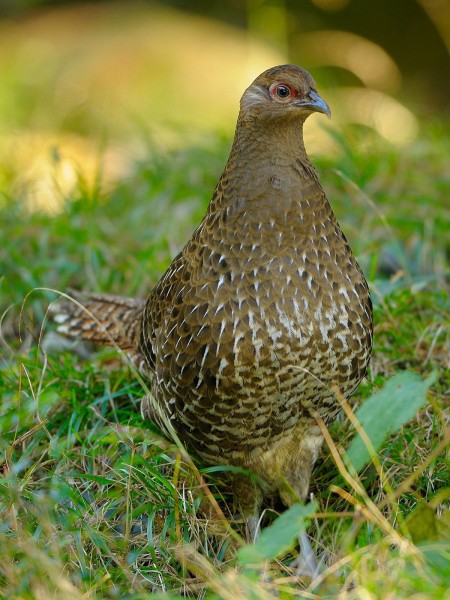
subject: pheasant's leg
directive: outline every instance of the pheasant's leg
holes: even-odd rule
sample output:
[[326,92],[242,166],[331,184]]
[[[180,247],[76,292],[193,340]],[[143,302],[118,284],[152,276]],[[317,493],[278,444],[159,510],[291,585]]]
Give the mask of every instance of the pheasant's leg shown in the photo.
[[[306,426],[303,424],[298,426],[291,439],[284,450],[285,458],[282,471],[284,475],[285,483],[280,489],[280,495],[284,503],[289,506],[294,501],[306,501],[312,470],[323,442],[323,438],[317,426],[313,425]],[[307,533],[303,532],[299,534],[300,555],[293,564],[297,569],[297,575],[308,575],[314,578],[320,573],[321,567],[308,539]]]
[[279,469],[280,477],[279,492],[282,500],[288,507],[294,502],[300,501],[305,502],[308,494],[309,485],[312,471],[323,442],[323,438],[319,429],[315,424],[309,423],[300,423],[295,430],[289,441],[278,450],[277,462],[281,463]]
[[246,520],[247,530],[247,538],[250,543],[257,541],[259,537],[260,531],[260,521],[259,523],[260,517],[258,513],[254,515],[249,515]]
[[249,543],[253,542],[259,537],[259,529],[260,511],[263,499],[263,492],[259,483],[249,476],[241,473],[234,473],[230,475],[230,482],[233,496],[236,500],[236,509],[244,519],[246,524],[246,536]]

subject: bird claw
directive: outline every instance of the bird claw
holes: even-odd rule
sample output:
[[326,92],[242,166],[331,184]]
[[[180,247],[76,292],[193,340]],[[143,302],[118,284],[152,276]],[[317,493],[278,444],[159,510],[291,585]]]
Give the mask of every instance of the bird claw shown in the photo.
[[295,575],[298,577],[310,577],[314,580],[323,570],[323,566],[320,560],[318,561],[315,553],[310,543],[306,533],[302,532],[299,536],[300,553],[296,560],[290,566],[296,568]]

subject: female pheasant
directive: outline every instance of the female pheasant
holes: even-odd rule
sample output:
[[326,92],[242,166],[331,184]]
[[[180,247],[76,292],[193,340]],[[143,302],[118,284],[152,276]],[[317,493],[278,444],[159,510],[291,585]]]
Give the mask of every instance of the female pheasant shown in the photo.
[[313,111],[330,115],[329,107],[318,94],[311,74],[296,65],[281,65],[263,72],[244,92],[231,153],[202,222],[145,301],[93,295],[81,297],[90,314],[75,304],[66,303],[58,317],[60,329],[68,335],[106,343],[116,342],[122,349],[143,357],[152,379],[152,392],[158,411],[147,397],[143,403],[143,414],[157,421],[164,430],[166,418],[189,450],[209,464],[236,465],[257,474],[257,485],[242,475],[235,488],[238,503],[253,530],[263,496],[277,492],[287,505],[295,498],[306,499],[312,469],[323,440],[315,419],[318,414],[327,423],[340,411],[335,389],[348,398],[365,375],[372,349],[372,307],[367,283],[338,224],[303,144],[303,123]]

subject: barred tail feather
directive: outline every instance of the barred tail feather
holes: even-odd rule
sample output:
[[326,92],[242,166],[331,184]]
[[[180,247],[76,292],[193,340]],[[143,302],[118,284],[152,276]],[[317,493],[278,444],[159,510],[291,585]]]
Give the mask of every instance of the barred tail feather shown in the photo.
[[57,331],[71,338],[78,338],[100,344],[111,345],[117,344],[122,350],[132,353],[138,353],[141,322],[145,301],[131,298],[90,293],[70,292],[71,298],[55,304],[53,310],[53,319],[58,324]]

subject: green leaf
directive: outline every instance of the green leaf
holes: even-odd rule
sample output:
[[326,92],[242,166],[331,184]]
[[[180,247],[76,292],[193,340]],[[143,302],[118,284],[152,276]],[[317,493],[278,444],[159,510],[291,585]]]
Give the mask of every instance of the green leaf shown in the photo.
[[[368,398],[360,408],[356,411],[355,415],[369,438],[375,450],[378,450],[388,435],[399,430],[401,426],[411,420],[420,408],[425,404],[427,391],[437,378],[437,372],[432,373],[427,379],[423,380],[416,374],[409,372],[403,372],[389,379],[381,390]],[[347,452],[347,459],[357,472],[370,460],[370,452],[358,433],[353,440]]]
[[75,477],[82,480],[88,480],[93,481],[102,485],[116,485],[117,483],[118,482],[113,479],[93,474],[85,473],[78,473],[70,476],[72,477],[76,476]]
[[257,542],[243,547],[238,551],[238,558],[241,565],[259,564],[267,560],[271,560],[291,549],[295,543],[299,535],[306,529],[308,522],[308,518],[312,516],[317,510],[317,505],[314,501],[306,505],[297,503],[293,505],[287,510],[279,516],[273,524],[263,530]]
[[409,532],[414,543],[419,543],[429,541],[450,541],[450,509],[444,510],[441,516],[437,515],[436,511],[429,503],[421,502],[417,508],[410,514],[406,520],[406,524]]

